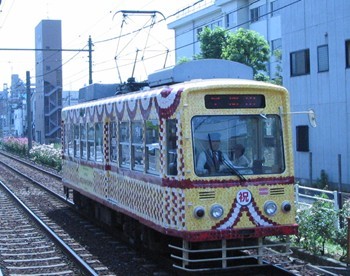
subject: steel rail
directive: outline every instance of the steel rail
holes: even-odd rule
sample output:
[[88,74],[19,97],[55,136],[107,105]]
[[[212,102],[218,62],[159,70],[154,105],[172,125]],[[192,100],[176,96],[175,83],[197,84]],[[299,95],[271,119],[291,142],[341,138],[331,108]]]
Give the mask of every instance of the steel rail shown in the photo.
[[[82,272],[88,275],[98,275],[98,273],[78,255],[77,255],[75,251],[66,244],[56,233],[52,231],[50,227],[48,226],[18,197],[8,188],[4,182],[0,181],[0,184],[3,188],[20,206],[50,237],[68,256],[72,261],[78,265]],[[7,167],[32,181],[32,180],[18,171],[12,168],[1,162],[3,164]],[[34,180],[35,184],[38,183]]]

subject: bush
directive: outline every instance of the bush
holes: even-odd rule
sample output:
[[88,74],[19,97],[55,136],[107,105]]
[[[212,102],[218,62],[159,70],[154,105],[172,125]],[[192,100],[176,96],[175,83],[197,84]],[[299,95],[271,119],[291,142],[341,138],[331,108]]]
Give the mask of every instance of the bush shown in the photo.
[[[35,162],[41,164],[46,165],[60,171],[62,166],[61,151],[61,145],[57,144],[41,145],[34,143],[32,148],[29,152],[29,158]],[[27,156],[28,150],[28,138],[20,138],[8,137],[6,138],[2,138],[0,141],[1,148],[11,153],[21,156]]]
[[19,138],[11,137],[1,138],[1,145],[3,149],[7,151],[21,156],[25,156],[27,155],[28,147],[28,139],[26,138]]
[[60,169],[61,171],[62,164],[61,153],[61,149],[59,145],[49,144],[51,145],[37,145],[33,146],[29,153],[29,157],[35,162],[52,167],[59,171]]
[[322,169],[320,174],[320,178],[317,179],[316,184],[316,188],[320,189],[324,189],[327,190],[329,186],[329,182],[328,175],[325,171],[325,170]]
[[333,211],[333,207],[330,203],[319,200],[313,204],[311,208],[303,211],[303,216],[299,216],[299,226],[302,231],[300,232],[302,236],[301,238],[304,238],[302,243],[306,248],[314,253],[321,253],[323,256],[325,253],[325,245],[327,241],[331,241],[335,234],[336,230],[335,223],[337,218],[337,214]]
[[[347,232],[347,222],[346,217],[349,217],[350,213],[350,201],[346,201],[341,211],[337,212],[335,211],[332,203],[321,200],[318,200],[309,208],[297,211],[297,222],[299,225],[299,232],[296,238],[297,246],[301,247],[315,254],[319,254],[324,255],[332,250],[337,252],[341,260],[344,260],[346,256]],[[338,221],[341,221],[340,226],[338,229]],[[322,197],[326,197],[324,194]]]
[[347,218],[350,218],[350,200],[347,200],[343,205],[342,209],[339,213],[340,217],[340,228],[337,232],[335,236],[334,241],[336,244],[342,248],[342,253],[340,259],[341,261],[345,261],[347,256],[347,249],[346,245],[348,241],[347,238],[348,232],[347,234],[348,228],[348,222]]

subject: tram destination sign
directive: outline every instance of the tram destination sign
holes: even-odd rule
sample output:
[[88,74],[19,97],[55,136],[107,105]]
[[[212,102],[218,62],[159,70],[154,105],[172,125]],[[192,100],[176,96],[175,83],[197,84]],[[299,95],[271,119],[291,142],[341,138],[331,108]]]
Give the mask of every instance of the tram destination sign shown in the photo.
[[208,109],[223,109],[246,108],[265,108],[266,105],[265,100],[265,96],[260,94],[221,94],[211,95],[207,94],[209,95],[205,95],[205,107]]

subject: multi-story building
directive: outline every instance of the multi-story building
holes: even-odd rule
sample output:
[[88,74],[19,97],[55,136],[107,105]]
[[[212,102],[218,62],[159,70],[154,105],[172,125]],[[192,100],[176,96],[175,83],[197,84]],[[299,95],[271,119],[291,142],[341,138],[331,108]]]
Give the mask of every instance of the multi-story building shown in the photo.
[[281,10],[282,23],[283,75],[283,83],[290,91],[293,111],[306,110],[310,108],[315,109],[318,127],[314,128],[309,127],[304,117],[299,115],[293,117],[293,124],[295,135],[296,144],[295,163],[296,175],[306,182],[310,179],[320,178],[320,170],[325,170],[335,189],[341,188],[350,191],[350,172],[347,168],[350,161],[350,100],[349,96],[350,90],[350,27],[350,1],[316,0],[280,0],[282,7],[286,7]]
[[[27,89],[26,85],[22,79],[20,78],[18,74],[11,74],[11,84],[8,88],[7,84],[4,84],[2,93],[0,91],[0,137],[9,137],[7,136],[23,137],[28,135],[28,128],[27,105]],[[30,89],[30,95],[34,95],[34,89],[32,86]]]
[[[278,0],[262,0],[258,1],[246,0],[205,0],[203,1],[198,1],[197,4],[186,9],[179,13],[176,20],[168,24],[168,28],[175,30],[175,58],[178,62],[182,57],[191,58],[200,53],[200,43],[198,39],[199,34],[206,26],[213,30],[217,27],[221,27],[235,32],[238,28],[244,28],[256,31],[262,35],[270,43],[272,52],[281,47],[281,39],[280,4]],[[273,55],[268,66],[269,75],[273,78],[276,72],[276,64]]]
[[62,98],[62,57],[61,24],[61,20],[42,20],[35,29],[36,64],[36,91],[34,97],[34,108],[33,113],[35,133],[34,138],[38,143],[47,143],[60,142],[61,136],[61,120]]
[[4,137],[8,136],[9,130],[9,125],[8,108],[9,110],[8,103],[8,97],[9,91],[7,84],[4,84],[3,89],[0,93],[0,137]]
[[[190,58],[200,52],[197,33],[205,26],[212,28],[219,26],[235,31],[239,27],[255,30],[262,34],[270,44],[272,50],[282,48],[282,65],[283,85],[290,91],[292,112],[308,111],[311,107],[316,112],[317,128],[309,127],[307,116],[302,114],[292,116],[292,123],[294,138],[295,174],[302,184],[317,181],[323,169],[328,176],[332,188],[350,191],[350,171],[346,169],[350,161],[350,99],[349,95],[350,59],[350,1],[318,0],[218,0],[199,2],[202,6],[197,9],[192,5],[188,13],[184,10],[176,20],[168,25],[175,33],[176,60],[186,57]],[[272,61],[269,66],[272,77],[275,66]]]
[[26,134],[27,128],[27,118],[26,95],[26,86],[24,82],[20,79],[18,74],[12,74],[11,78],[10,95],[8,99],[8,108],[10,121],[10,125],[11,135],[18,137],[22,137]]

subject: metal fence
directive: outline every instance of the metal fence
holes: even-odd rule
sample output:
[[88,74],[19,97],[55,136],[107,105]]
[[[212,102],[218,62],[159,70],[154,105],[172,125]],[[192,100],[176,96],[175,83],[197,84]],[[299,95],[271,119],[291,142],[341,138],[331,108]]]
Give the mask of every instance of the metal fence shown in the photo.
[[[298,209],[301,209],[310,208],[314,202],[318,200],[321,201],[332,203],[334,212],[338,212],[341,208],[341,194],[336,191],[331,191],[313,188],[296,184],[295,187],[295,203]],[[335,226],[339,229],[340,225],[340,221],[339,218],[334,222]],[[328,197],[322,197],[322,195],[326,195]]]
[[[317,200],[319,200],[332,203],[334,207],[334,211],[339,211],[341,207],[339,200],[340,198],[339,193],[336,191],[331,191],[313,188],[305,186],[301,186],[297,183],[295,186],[295,202],[298,207],[311,207],[312,204]],[[327,195],[327,198],[321,197],[322,194]]]

